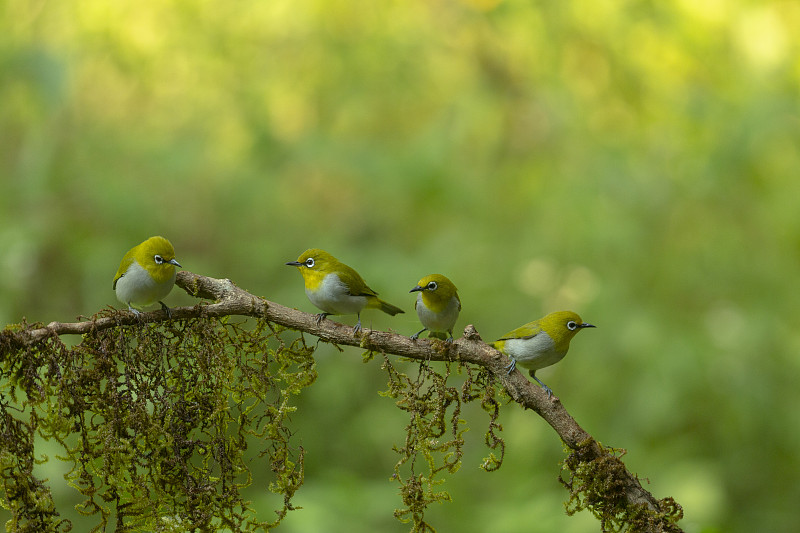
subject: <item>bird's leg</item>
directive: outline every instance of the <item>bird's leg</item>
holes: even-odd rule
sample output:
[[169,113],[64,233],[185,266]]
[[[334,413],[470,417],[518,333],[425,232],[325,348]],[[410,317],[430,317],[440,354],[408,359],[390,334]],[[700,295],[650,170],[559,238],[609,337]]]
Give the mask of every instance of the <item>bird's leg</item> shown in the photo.
[[136,318],[140,317],[141,313],[140,311],[136,309],[131,306],[130,301],[128,304],[128,310],[138,317]]
[[410,337],[412,340],[416,340],[418,339],[420,334],[428,330],[426,329],[428,328],[423,328],[423,329],[416,333],[410,336]]
[[159,301],[159,303],[164,311],[166,312],[169,319],[173,318],[172,317],[172,313],[169,307],[161,301]]
[[553,391],[538,378],[535,376],[535,372],[536,371],[532,370],[528,372],[541,386],[544,389],[548,396],[548,398],[551,398],[553,394]]
[[357,323],[353,328],[353,332],[354,334],[360,332],[362,329],[360,317],[360,313],[358,313],[357,316],[358,318]]
[[452,330],[449,330],[448,333],[449,333],[449,337],[447,338],[445,342],[448,343],[452,343],[454,339],[453,340],[453,335]]
[[323,312],[316,315],[316,324],[319,325],[320,325],[321,321],[325,319],[330,313]]

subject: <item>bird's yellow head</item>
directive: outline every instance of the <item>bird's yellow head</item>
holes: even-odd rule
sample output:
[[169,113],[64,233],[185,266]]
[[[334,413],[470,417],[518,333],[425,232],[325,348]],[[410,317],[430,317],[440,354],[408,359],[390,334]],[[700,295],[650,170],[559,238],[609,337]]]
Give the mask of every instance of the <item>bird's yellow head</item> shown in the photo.
[[154,236],[143,242],[134,249],[134,258],[151,276],[157,283],[164,283],[170,280],[173,276],[176,268],[181,266],[175,258],[175,254],[173,246],[168,239],[158,236]]
[[440,274],[433,274],[424,277],[408,292],[421,292],[424,304],[430,309],[434,311],[440,311],[449,303],[453,296],[457,296],[457,288],[448,278]]
[[581,329],[594,327],[596,326],[584,322],[578,314],[570,311],[557,311],[547,315],[540,320],[540,326],[544,332],[548,334],[553,340],[556,346],[559,351],[565,350],[568,346],[571,340]]
[[290,266],[296,266],[302,275],[307,287],[315,288],[329,272],[335,272],[338,260],[330,254],[320,249],[313,248],[303,252],[297,260],[285,263]]

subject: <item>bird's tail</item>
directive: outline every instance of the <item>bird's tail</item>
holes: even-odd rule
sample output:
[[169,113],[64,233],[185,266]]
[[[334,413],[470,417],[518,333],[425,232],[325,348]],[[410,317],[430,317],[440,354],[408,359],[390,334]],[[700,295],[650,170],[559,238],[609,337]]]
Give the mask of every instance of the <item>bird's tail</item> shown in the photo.
[[404,313],[403,310],[376,297],[368,303],[367,307],[373,308],[377,308],[384,312],[393,316],[400,313]]

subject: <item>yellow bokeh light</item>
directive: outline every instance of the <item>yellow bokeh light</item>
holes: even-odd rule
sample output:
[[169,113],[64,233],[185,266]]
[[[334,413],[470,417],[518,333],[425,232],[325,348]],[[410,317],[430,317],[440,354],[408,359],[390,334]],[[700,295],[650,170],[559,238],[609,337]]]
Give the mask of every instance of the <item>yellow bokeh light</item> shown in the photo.
[[788,51],[788,44],[787,29],[775,9],[767,6],[760,6],[742,12],[739,16],[735,26],[734,35],[737,46],[751,65],[758,68],[774,68],[786,59]]

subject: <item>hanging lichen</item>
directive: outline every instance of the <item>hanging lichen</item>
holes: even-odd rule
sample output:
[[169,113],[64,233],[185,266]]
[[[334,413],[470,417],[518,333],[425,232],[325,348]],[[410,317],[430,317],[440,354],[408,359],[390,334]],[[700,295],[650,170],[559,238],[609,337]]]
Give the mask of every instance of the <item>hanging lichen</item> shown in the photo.
[[[278,524],[292,508],[291,498],[303,482],[303,449],[291,444],[292,433],[285,423],[294,410],[292,397],[314,382],[316,374],[312,350],[299,335],[287,344],[273,326],[263,321],[243,325],[214,318],[119,327],[85,334],[81,343],[69,349],[57,336],[15,352],[7,342],[3,345],[2,453],[3,506],[12,511],[11,531],[67,531],[71,525],[58,517],[48,487],[33,475],[33,463],[39,459],[34,446],[36,436],[61,444],[64,458],[72,466],[66,480],[84,497],[78,512],[97,517],[97,531],[112,523],[115,531],[213,531],[224,527],[241,532],[268,529]],[[268,490],[283,496],[283,504],[273,521],[263,521],[242,497],[241,490],[252,483],[252,459],[246,459],[245,451],[256,442],[262,446],[256,455],[272,472]]]
[[[110,525],[117,531],[213,531],[221,528],[239,531],[270,530],[293,509],[291,498],[303,482],[303,448],[291,446],[292,433],[286,422],[293,410],[292,398],[316,380],[313,351],[297,333],[281,335],[284,329],[262,320],[240,324],[228,319],[207,318],[118,326],[86,333],[79,344],[69,348],[55,335],[27,346],[15,345],[10,334],[2,337],[2,452],[3,506],[12,512],[11,531],[69,531],[72,525],[58,515],[48,486],[33,475],[37,437],[60,444],[70,468],[66,481],[84,497],[77,511],[97,519],[95,530],[102,531]],[[389,390],[382,394],[396,399],[398,407],[409,414],[405,443],[394,450],[401,455],[392,477],[401,483],[402,508],[394,513],[399,520],[412,523],[413,531],[434,531],[423,518],[428,504],[451,500],[442,487],[444,473],[455,473],[461,465],[466,424],[461,416],[462,404],[478,400],[490,418],[485,440],[491,452],[480,466],[488,471],[500,468],[504,451],[495,386],[487,369],[449,362],[439,374],[428,361],[421,362],[415,379],[397,371],[385,356],[383,366],[389,377]],[[252,451],[249,464],[245,452],[254,441],[262,447],[254,456],[265,461],[272,473],[268,489],[284,498],[273,521],[264,521],[241,495],[252,482]],[[465,378],[459,387],[447,383],[453,367]],[[41,326],[22,324],[15,331]],[[367,351],[364,359],[369,362],[375,353]]]
[[[413,523],[412,532],[432,532],[436,530],[423,518],[429,504],[451,501],[449,493],[439,487],[444,483],[443,473],[454,473],[461,467],[466,423],[461,417],[462,405],[480,398],[482,407],[491,414],[489,428],[486,435],[486,443],[492,449],[500,449],[500,458],[491,453],[481,466],[488,471],[500,468],[504,451],[504,442],[496,434],[501,428],[496,422],[499,411],[495,396],[496,390],[485,370],[477,370],[467,365],[447,362],[443,373],[435,372],[427,361],[419,361],[417,377],[413,378],[398,371],[386,357],[383,366],[389,376],[388,389],[381,394],[395,399],[397,407],[407,412],[409,416],[404,444],[393,449],[401,456],[394,468],[392,479],[400,483],[400,492],[404,507],[395,511],[395,516],[402,521]],[[460,388],[446,384],[454,365],[467,376]]]

